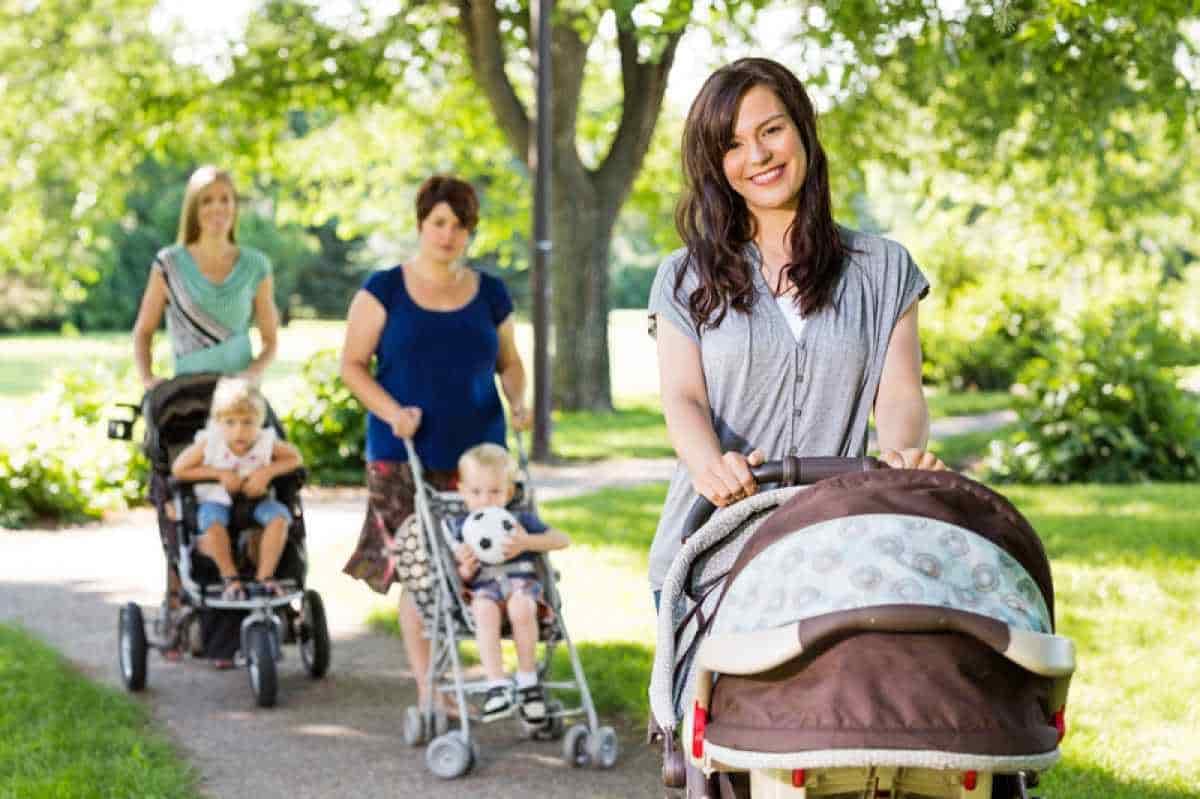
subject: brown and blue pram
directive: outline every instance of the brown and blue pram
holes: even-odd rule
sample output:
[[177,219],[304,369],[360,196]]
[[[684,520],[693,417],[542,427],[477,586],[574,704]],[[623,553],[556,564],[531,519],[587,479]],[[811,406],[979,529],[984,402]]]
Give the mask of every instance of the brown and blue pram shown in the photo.
[[1037,534],[1009,502],[988,488],[952,472],[877,469],[874,459],[787,459],[757,469],[759,483],[777,485],[715,514],[701,502],[685,524],[685,541],[663,585],[657,650],[650,692],[653,735],[664,743],[664,782],[687,789],[688,796],[949,798],[1026,797],[1038,774],[1058,760],[1068,686],[1075,667],[1074,645],[1054,632],[1054,596],[1049,564]]

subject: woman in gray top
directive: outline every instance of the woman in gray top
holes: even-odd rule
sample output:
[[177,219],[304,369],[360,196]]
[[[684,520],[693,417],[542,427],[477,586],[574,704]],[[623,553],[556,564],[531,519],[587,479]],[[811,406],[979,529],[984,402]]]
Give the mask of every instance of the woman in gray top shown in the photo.
[[783,455],[856,457],[866,453],[868,419],[873,410],[882,460],[897,468],[946,468],[925,448],[929,430],[928,408],[921,387],[921,359],[916,305],[929,286],[905,249],[895,242],[839,227],[833,222],[825,154],[817,138],[815,111],[799,80],[780,63],[751,57],[727,65],[710,76],[690,108],[683,135],[685,189],[675,219],[686,247],[668,257],[658,271],[650,297],[651,333],[656,336],[663,408],[671,441],[679,457],[650,555],[650,585],[657,591],[680,545],[682,523],[697,493],[721,507],[757,491],[748,467]]

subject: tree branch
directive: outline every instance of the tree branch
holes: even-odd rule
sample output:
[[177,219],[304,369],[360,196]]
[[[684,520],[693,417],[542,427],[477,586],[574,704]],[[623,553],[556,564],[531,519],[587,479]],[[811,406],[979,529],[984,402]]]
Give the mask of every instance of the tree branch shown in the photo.
[[667,40],[658,62],[645,63],[639,62],[637,33],[630,20],[618,22],[618,47],[621,55],[623,91],[622,117],[608,154],[594,174],[599,195],[618,209],[624,201],[648,149],[661,108],[667,81],[676,48],[683,33],[683,29],[667,34]]
[[458,0],[459,26],[465,41],[473,75],[477,84],[484,90],[495,116],[509,143],[522,162],[528,162],[531,129],[529,117],[506,74],[504,52],[499,29],[499,17],[494,3],[489,0]]

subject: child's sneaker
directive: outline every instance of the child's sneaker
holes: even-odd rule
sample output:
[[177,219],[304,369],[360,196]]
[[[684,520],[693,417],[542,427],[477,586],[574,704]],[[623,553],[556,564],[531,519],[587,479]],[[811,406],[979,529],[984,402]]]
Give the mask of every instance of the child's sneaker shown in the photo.
[[540,683],[516,689],[520,715],[524,721],[531,724],[538,724],[545,721],[547,713],[544,691]]
[[482,717],[485,722],[505,715],[511,710],[512,704],[509,687],[505,685],[497,685],[488,689],[482,708]]

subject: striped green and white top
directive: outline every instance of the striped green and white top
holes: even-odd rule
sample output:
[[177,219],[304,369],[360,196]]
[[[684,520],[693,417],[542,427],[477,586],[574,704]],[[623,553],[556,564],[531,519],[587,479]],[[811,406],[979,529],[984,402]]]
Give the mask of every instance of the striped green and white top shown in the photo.
[[249,247],[241,247],[234,268],[222,283],[213,283],[203,275],[184,245],[172,245],[159,251],[153,266],[161,272],[168,286],[167,326],[175,361],[175,374],[185,374],[201,372],[235,373],[246,369],[253,358],[248,332],[254,313],[254,298],[261,282],[271,274],[271,263],[264,253]]

